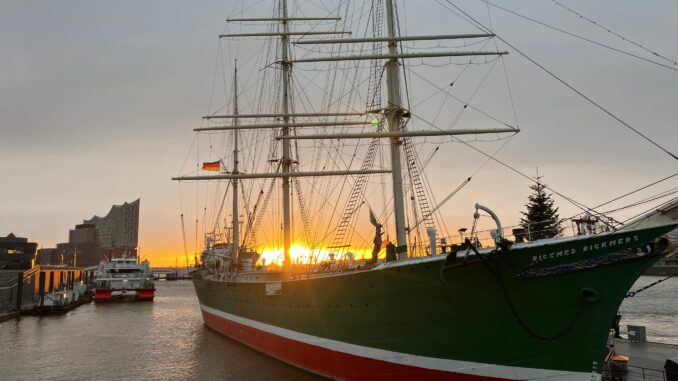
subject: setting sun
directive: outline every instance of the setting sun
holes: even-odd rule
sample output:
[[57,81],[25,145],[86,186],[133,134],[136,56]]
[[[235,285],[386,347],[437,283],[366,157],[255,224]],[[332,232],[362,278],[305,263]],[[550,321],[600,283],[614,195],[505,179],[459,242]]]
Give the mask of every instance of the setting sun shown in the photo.
[[[327,249],[318,249],[312,250],[301,245],[297,244],[290,247],[290,255],[293,263],[302,264],[306,264],[325,261],[331,259],[331,252]],[[273,264],[281,267],[283,263],[283,248],[267,248],[262,251],[257,264],[265,266]],[[339,252],[335,259],[342,259],[349,253],[353,254],[354,259],[360,259],[369,257],[371,254],[369,250],[365,249],[349,249],[351,250]]]

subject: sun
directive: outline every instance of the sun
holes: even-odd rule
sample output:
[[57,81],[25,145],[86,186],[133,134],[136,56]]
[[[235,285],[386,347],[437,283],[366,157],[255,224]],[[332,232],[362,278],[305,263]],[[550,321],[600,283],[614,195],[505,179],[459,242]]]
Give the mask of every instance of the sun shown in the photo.
[[[269,248],[263,250],[258,261],[257,265],[265,265],[263,266],[274,264],[278,266],[282,266],[284,260],[283,255],[283,248]],[[301,245],[296,244],[290,247],[290,255],[293,263],[300,263],[302,264],[311,262],[313,251]]]
[[[324,248],[316,249],[312,250],[300,244],[293,244],[290,249],[290,255],[293,264],[304,264],[317,263],[330,260],[332,257],[329,250]],[[268,265],[282,266],[284,261],[283,248],[267,248],[262,251],[257,264],[259,266],[270,266]],[[355,259],[368,258],[371,254],[369,250],[361,249],[356,249],[351,251],[350,251]],[[340,258],[333,258],[338,260],[343,258],[343,254]]]

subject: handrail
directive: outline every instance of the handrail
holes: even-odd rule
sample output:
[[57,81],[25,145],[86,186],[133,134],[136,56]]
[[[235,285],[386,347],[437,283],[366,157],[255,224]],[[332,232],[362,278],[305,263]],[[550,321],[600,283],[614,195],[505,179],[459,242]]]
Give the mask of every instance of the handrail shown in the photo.
[[666,371],[664,370],[643,367],[625,364],[610,362],[606,362],[602,372],[603,378],[612,380],[639,381],[666,381]]

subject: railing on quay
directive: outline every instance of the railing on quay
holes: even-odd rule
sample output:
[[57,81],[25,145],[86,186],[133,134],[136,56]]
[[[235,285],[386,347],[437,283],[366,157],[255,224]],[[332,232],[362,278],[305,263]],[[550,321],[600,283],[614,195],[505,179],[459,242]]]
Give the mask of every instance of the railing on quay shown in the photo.
[[[606,364],[601,377],[605,380],[618,381],[667,381],[667,374],[665,370],[654,369],[617,363],[612,362]],[[678,375],[678,374],[670,374],[668,378],[675,379]]]
[[33,302],[34,293],[35,288],[37,271],[33,268],[25,271],[18,270],[14,273],[10,272],[4,272],[0,278],[0,312],[8,312],[22,309],[25,305]]

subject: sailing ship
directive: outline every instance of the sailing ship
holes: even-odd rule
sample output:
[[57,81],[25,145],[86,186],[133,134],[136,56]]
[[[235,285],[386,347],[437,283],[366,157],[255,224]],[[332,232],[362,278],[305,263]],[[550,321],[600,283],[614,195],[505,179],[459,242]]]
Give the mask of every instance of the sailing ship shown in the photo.
[[[455,142],[460,135],[517,134],[516,126],[485,129],[414,129],[407,123],[415,117],[404,105],[402,68],[407,60],[449,57],[502,57],[502,50],[404,52],[402,44],[432,41],[492,40],[493,33],[425,36],[405,36],[398,33],[397,11],[392,1],[373,1],[369,14],[373,34],[369,37],[333,37],[350,33],[339,28],[353,25],[337,17],[290,16],[286,0],[278,0],[271,18],[231,18],[230,23],[271,25],[267,31],[220,34],[220,39],[265,39],[275,59],[256,69],[263,77],[272,68],[276,74],[251,86],[276,90],[273,109],[251,106],[257,113],[239,113],[238,71],[234,69],[232,114],[208,114],[198,132],[225,132],[233,150],[220,153],[219,161],[204,163],[202,169],[220,171],[211,175],[199,173],[174,177],[180,181],[212,181],[220,201],[213,218],[220,221],[228,191],[232,194],[232,216],[229,230],[217,237],[218,224],[206,237],[206,248],[191,275],[206,326],[270,356],[322,376],[345,380],[415,379],[600,380],[609,329],[622,300],[636,279],[660,257],[675,250],[671,241],[664,235],[677,227],[675,221],[619,231],[601,218],[594,224],[582,220],[578,234],[532,241],[525,231],[514,230],[513,240],[491,208],[476,203],[472,230],[461,229],[458,244],[437,225],[422,170],[426,163],[416,155],[414,139],[444,136]],[[349,68],[370,71],[369,79],[351,81],[341,92],[364,84],[368,89],[366,107],[356,105],[356,99],[321,98],[321,107],[299,111],[301,101],[296,98],[292,69],[325,64],[341,74]],[[381,201],[385,212],[374,211],[378,196],[366,194],[370,180],[389,177],[391,193]],[[256,245],[267,213],[277,215],[270,220],[280,252]],[[345,149],[344,142],[354,142],[357,149],[344,156],[302,158],[298,151]],[[304,50],[302,57],[294,57],[293,47],[330,46],[330,56],[307,58],[324,48]],[[478,225],[481,216],[488,216],[494,225],[488,240],[480,239]],[[374,165],[381,142],[385,142],[390,168]],[[303,255],[294,255],[296,236],[302,236],[310,249]],[[305,189],[321,200],[313,204],[300,197]],[[257,173],[249,161],[265,160],[269,164]],[[247,133],[255,134],[249,147],[241,147],[240,142]],[[363,157],[360,169],[351,169],[354,157]],[[359,214],[369,215],[370,225],[357,222]],[[279,188],[279,202],[268,203],[274,190]],[[360,240],[368,249],[361,251],[350,246]],[[343,104],[349,111],[331,111],[336,104]],[[314,22],[320,24],[302,32],[299,28]],[[314,179],[339,179],[341,185]],[[246,222],[241,222],[241,206],[245,205]],[[322,85],[336,86],[331,76]],[[354,126],[361,126],[359,133],[345,130]],[[382,89],[388,95],[384,106],[381,101]],[[209,123],[230,119],[226,125]],[[350,168],[334,169],[337,162]],[[261,95],[251,103],[268,100]],[[323,234],[321,224],[332,226]],[[377,188],[386,186],[375,180]]]

